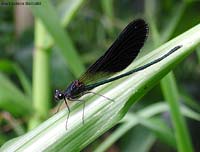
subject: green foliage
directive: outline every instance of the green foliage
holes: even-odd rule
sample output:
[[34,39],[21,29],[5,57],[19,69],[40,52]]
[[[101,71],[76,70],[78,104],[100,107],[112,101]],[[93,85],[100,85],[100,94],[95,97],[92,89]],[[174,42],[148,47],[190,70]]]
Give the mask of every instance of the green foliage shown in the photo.
[[[123,1],[103,0],[98,2],[79,0],[50,1],[44,0],[40,6],[29,5],[35,19],[35,26],[31,30],[34,35],[34,40],[30,35],[16,39],[14,35],[14,20],[12,16],[14,6],[10,6],[1,10],[0,31],[3,35],[0,41],[1,50],[0,71],[0,111],[0,137],[1,151],[68,151],[90,151],[101,152],[105,151],[110,147],[119,149],[128,152],[136,148],[138,152],[150,152],[157,142],[166,147],[165,151],[169,151],[176,150],[180,152],[191,152],[197,150],[191,143],[191,138],[184,117],[199,122],[200,118],[198,98],[195,89],[199,90],[197,84],[199,80],[199,54],[200,33],[198,1],[165,1],[147,0],[143,3],[134,1]],[[87,66],[97,59],[110,45],[124,26],[130,21],[140,17],[145,18],[150,27],[149,38],[138,58],[126,69],[122,73],[147,63],[161,56],[177,45],[183,45],[183,47],[159,63],[133,75],[97,88],[93,90],[115,100],[115,102],[111,102],[101,97],[88,95],[81,98],[86,101],[85,116],[85,124],[82,124],[82,103],[75,102],[70,104],[71,111],[67,131],[65,127],[67,112],[66,108],[48,119],[52,112],[53,92],[54,88],[64,88],[74,78],[80,76],[85,70],[83,63]],[[106,139],[98,138],[106,132],[110,135]],[[196,57],[189,55],[197,48]],[[155,86],[161,80],[161,88]],[[161,145],[156,151],[164,151]],[[30,55],[34,44],[33,58]],[[171,115],[171,120],[165,117]],[[159,102],[163,99],[168,102]],[[174,68],[174,73],[170,72]],[[141,101],[135,104],[139,100]]]

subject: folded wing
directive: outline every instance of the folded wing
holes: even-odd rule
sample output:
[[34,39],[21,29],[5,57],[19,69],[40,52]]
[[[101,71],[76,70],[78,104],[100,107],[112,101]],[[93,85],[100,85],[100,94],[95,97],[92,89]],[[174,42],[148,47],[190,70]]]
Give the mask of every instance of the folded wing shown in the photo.
[[124,30],[123,30],[115,41],[105,53],[93,64],[89,67],[85,74],[83,74],[79,80],[86,83],[91,82],[95,79],[100,79],[105,76],[109,76],[126,68],[137,56],[140,50],[143,46],[146,39],[147,39],[148,33],[148,27],[147,23],[143,20],[141,19],[137,19],[128,24]]

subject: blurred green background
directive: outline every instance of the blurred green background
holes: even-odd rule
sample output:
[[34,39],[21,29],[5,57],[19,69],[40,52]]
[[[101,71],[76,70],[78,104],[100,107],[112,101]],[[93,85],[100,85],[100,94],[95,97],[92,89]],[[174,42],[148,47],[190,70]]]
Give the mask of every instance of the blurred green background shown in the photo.
[[[150,29],[149,37],[139,57],[159,46],[165,42],[191,28],[200,22],[200,1],[194,0],[101,0],[97,1],[87,0],[54,0],[52,3],[61,21],[63,28],[60,28],[55,21],[55,16],[51,12],[47,12],[47,16],[39,16],[44,20],[50,18],[54,23],[46,22],[47,29],[41,24],[41,20],[33,17],[41,13],[35,8],[29,8],[18,5],[0,6],[0,108],[0,145],[13,138],[22,135],[38,125],[55,113],[57,103],[54,102],[53,95],[55,88],[59,88],[64,89],[73,80],[79,77],[89,65],[102,55],[115,39],[121,30],[132,20],[138,18],[143,18],[149,23]],[[195,52],[174,69],[173,77],[180,96],[180,102],[194,112],[199,114],[200,110],[200,48],[197,48]],[[176,146],[172,143],[167,142],[164,137],[159,136],[159,130],[153,129],[147,125],[137,125],[129,130],[114,143],[107,151],[112,152],[131,152],[135,150],[139,152],[149,151],[154,152],[158,151],[167,152],[176,151]],[[159,83],[129,111],[134,112],[138,111],[157,102],[163,101],[163,90]],[[200,125],[199,121],[191,119],[186,120],[190,133],[194,151],[200,151]],[[97,147],[121,126],[116,126],[107,132],[83,150],[88,152],[93,151]],[[170,119],[169,113],[166,112],[162,114],[152,118],[152,122],[159,125],[164,124],[169,128],[173,128]],[[48,26],[48,24],[53,24],[54,27]],[[34,12],[32,17],[31,9]],[[51,36],[47,33],[51,33]]]

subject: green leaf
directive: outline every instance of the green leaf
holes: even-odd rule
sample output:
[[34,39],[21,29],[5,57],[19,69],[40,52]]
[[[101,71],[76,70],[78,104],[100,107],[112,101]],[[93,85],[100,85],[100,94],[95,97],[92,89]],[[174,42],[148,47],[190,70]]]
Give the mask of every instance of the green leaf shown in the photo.
[[[116,124],[127,112],[130,107],[138,100],[177,64],[190,54],[193,50],[194,47],[200,43],[200,25],[198,25],[174,39],[166,43],[157,49],[137,60],[127,69],[123,71],[124,72],[154,60],[166,53],[177,45],[182,45],[184,46],[159,63],[133,75],[111,83],[100,87],[94,90],[94,92],[98,92],[106,96],[115,100],[115,102],[111,102],[101,97],[85,95],[82,99],[87,101],[85,109],[85,125],[82,124],[82,110],[78,110],[83,106],[77,105],[72,107],[70,117],[68,121],[68,130],[65,129],[65,125],[67,116],[67,110],[62,111],[43,123],[38,127],[19,138],[4,145],[2,150],[7,151],[45,151],[66,151],[68,152],[81,150],[94,140]],[[132,96],[132,100],[128,100]]]
[[183,152],[193,152],[193,150],[190,137],[186,126],[186,123],[180,111],[179,95],[177,87],[176,88],[175,78],[174,78],[172,73],[169,73],[161,82],[164,95],[170,107],[170,112],[175,132],[177,144],[178,148],[177,146],[178,151]]
[[185,99],[184,100],[184,102],[187,106],[191,107],[199,112],[200,112],[200,104],[197,102],[199,101],[197,101],[192,97],[190,96],[192,95],[190,95],[185,91],[182,90],[181,93],[181,98]]
[[138,117],[140,124],[144,125],[146,127],[154,133],[156,137],[160,139],[162,141],[163,141],[169,145],[174,148],[176,148],[176,142],[175,137],[174,137],[171,129],[167,126],[166,122],[164,122],[164,120],[160,118],[156,117],[148,120],[143,118],[143,119],[139,117]]
[[31,84],[27,77],[21,68],[16,64],[8,60],[1,60],[0,63],[0,70],[3,71],[16,74],[18,77],[25,92],[25,93],[31,97],[32,92],[31,89]]
[[32,113],[31,99],[25,95],[9,80],[4,74],[0,73],[0,108],[11,113],[16,116],[23,115],[25,114],[23,113],[30,114],[31,111]]
[[[84,69],[83,65],[81,62],[80,57],[75,49],[74,45],[67,32],[61,27],[61,23],[59,19],[57,13],[56,15],[55,9],[51,4],[51,2],[46,0],[43,0],[41,5],[39,7],[36,5],[31,5],[30,7],[32,11],[36,18],[39,18],[51,36],[51,37],[59,47],[62,54],[65,58],[65,60],[67,63],[69,67],[75,76],[78,76],[83,73]],[[47,39],[47,43],[48,42],[51,41],[52,40]],[[41,46],[37,46],[35,47],[39,47]]]
[[134,150],[134,149],[138,151],[136,152],[149,152],[156,139],[154,135],[147,129],[144,127],[140,125],[132,129],[120,140],[121,142],[120,146],[120,150],[124,152],[130,152]]
[[[167,103],[165,102],[161,102],[163,103],[156,103],[149,106],[143,109],[138,111],[136,114],[128,113],[126,115],[122,120],[121,122],[124,123],[118,128],[105,140],[96,148],[94,152],[102,152],[106,151],[109,147],[117,141],[126,133],[132,128],[136,126],[154,116],[165,112],[169,112],[169,107]],[[188,108],[187,107],[181,106],[181,111],[183,115],[187,117],[195,120],[200,121],[200,114],[195,112]],[[157,131],[157,129],[153,129],[156,131],[159,132],[160,129]],[[138,115],[141,118],[139,119],[138,120]],[[148,124],[150,123],[148,122],[147,122]],[[147,124],[146,127],[148,127]],[[151,129],[150,127],[149,129]],[[161,131],[160,133],[162,133]]]
[[77,11],[80,7],[83,4],[84,0],[66,0],[64,1],[63,1],[59,4],[58,9],[58,11],[61,17],[61,22],[63,23],[60,23],[64,26],[67,26],[68,25],[70,21],[73,17],[78,11]]

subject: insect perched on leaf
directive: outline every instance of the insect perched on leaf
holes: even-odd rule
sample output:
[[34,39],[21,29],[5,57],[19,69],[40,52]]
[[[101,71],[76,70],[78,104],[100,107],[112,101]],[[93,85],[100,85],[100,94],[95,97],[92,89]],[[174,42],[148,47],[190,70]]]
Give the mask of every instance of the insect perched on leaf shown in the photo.
[[72,82],[64,91],[56,90],[54,96],[57,101],[64,99],[64,101],[68,109],[68,114],[66,124],[67,129],[67,124],[70,112],[70,108],[69,108],[67,100],[72,101],[82,101],[83,103],[83,114],[82,118],[84,124],[84,112],[85,102],[83,101],[79,99],[83,95],[88,93],[92,93],[96,95],[99,95],[109,100],[113,100],[112,99],[91,91],[93,89],[99,86],[113,81],[129,75],[142,70],[159,62],[183,46],[180,45],[173,48],[167,53],[151,62],[130,71],[111,78],[107,78],[114,74],[126,68],[137,56],[140,50],[143,46],[146,39],[148,35],[148,26],[145,21],[141,19],[137,19],[129,23],[110,47],[95,63],[91,65],[88,69],[79,79]]

